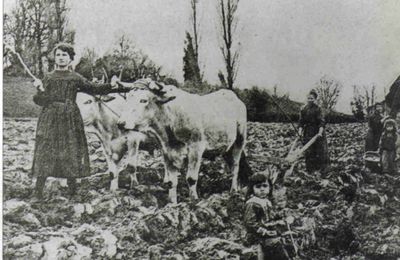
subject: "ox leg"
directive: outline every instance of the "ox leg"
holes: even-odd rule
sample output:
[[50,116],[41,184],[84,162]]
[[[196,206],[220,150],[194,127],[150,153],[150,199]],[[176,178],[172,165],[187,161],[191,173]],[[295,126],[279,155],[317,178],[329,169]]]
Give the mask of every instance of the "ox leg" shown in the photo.
[[169,177],[168,167],[167,166],[165,162],[164,165],[164,170],[163,185],[169,189],[171,185]]
[[118,176],[119,174],[117,165],[113,162],[110,166],[109,168],[110,170],[110,175],[112,175],[112,179],[110,185],[110,191],[116,191],[118,188]]
[[172,204],[177,204],[177,193],[178,175],[178,171],[174,171],[169,173],[171,185],[172,186],[169,190],[169,198]]
[[112,149],[109,145],[105,145],[101,136],[95,133],[98,138],[99,139],[103,149],[105,155],[106,161],[108,167],[108,171],[111,181],[110,186],[110,190],[113,191],[117,190],[118,186],[118,172],[119,174],[118,167],[116,162],[117,161],[113,159],[113,154]]
[[127,168],[133,169],[133,174],[131,171],[130,176],[130,188],[131,188],[139,184],[137,177],[138,156],[139,152],[139,146],[140,142],[137,141],[130,145],[128,151],[128,163]]
[[179,170],[173,165],[173,161],[172,161],[166,156],[164,156],[165,173],[164,180],[164,181],[166,185],[169,190],[169,199],[171,203],[176,204],[177,204],[177,190],[178,180]]
[[173,166],[167,166],[168,170],[168,186],[169,190],[168,194],[170,202],[174,204],[177,204],[177,193],[178,177],[179,173],[177,169]]
[[108,171],[110,175],[111,180],[110,187],[110,191],[116,191],[118,188],[118,174],[119,176],[118,166],[117,164],[109,154],[106,154],[106,158],[108,166]]
[[244,124],[238,124],[237,133],[236,139],[232,146],[227,153],[225,158],[227,167],[229,171],[232,175],[232,181],[231,192],[239,191],[238,178],[240,165],[240,161],[242,154],[244,151],[246,136],[246,122],[242,123]]
[[238,179],[239,169],[240,157],[243,151],[243,149],[234,145],[227,153],[225,156],[226,168],[227,172],[232,174],[232,179],[231,192],[235,192],[238,191]]
[[187,182],[189,186],[189,193],[191,198],[194,199],[198,199],[197,188],[198,179],[201,162],[203,151],[204,153],[204,147],[200,145],[189,148],[188,159],[188,169],[186,177]]

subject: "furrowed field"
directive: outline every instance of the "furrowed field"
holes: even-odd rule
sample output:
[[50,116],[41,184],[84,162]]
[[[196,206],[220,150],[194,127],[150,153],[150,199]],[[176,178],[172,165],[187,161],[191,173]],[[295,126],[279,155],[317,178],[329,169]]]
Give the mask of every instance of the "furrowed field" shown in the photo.
[[[245,195],[229,193],[231,177],[223,173],[222,159],[218,157],[215,161],[205,160],[202,165],[198,189],[201,200],[194,202],[188,202],[186,185],[182,174],[179,189],[179,204],[175,206],[166,203],[168,193],[161,187],[163,168],[160,154],[157,150],[153,156],[144,151],[140,151],[139,174],[140,185],[128,190],[122,187],[115,194],[108,191],[108,179],[107,168],[100,144],[94,136],[88,134],[89,146],[93,176],[80,180],[78,196],[72,201],[67,199],[68,189],[62,180],[47,180],[44,203],[32,203],[33,186],[30,171],[32,161],[36,123],[36,119],[16,119],[6,118],[4,122],[3,161],[4,198],[3,205],[3,255],[5,259],[150,259],[248,259],[254,256],[255,248],[244,246],[245,231],[242,223]],[[331,161],[331,170],[325,179],[319,175],[311,176],[305,173],[303,163],[299,164],[291,176],[276,185],[275,200],[282,213],[294,218],[294,223],[287,227],[286,235],[281,238],[289,245],[295,245],[299,259],[395,259],[400,256],[400,177],[374,174],[364,169],[362,158],[366,124],[339,124],[328,126],[327,130]],[[284,158],[295,135],[289,124],[269,123],[249,123],[247,153],[254,171],[264,171],[267,166],[264,162],[251,160],[252,155],[271,155]],[[125,183],[122,175],[121,186]],[[292,239],[288,234],[292,231]]]

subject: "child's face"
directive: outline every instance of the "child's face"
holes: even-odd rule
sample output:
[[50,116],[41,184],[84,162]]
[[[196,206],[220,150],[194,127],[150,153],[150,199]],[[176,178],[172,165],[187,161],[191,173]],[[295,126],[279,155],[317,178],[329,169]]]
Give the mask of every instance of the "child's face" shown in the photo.
[[377,106],[376,107],[376,111],[380,114],[384,113],[383,112],[383,107],[379,105]]
[[255,196],[261,198],[266,198],[268,195],[270,191],[270,187],[268,181],[264,181],[266,182],[256,184],[253,188]]
[[310,94],[310,95],[307,96],[307,100],[309,104],[313,104],[317,101],[316,100],[315,96]]
[[387,131],[393,131],[393,129],[394,129],[392,125],[387,125],[386,128]]

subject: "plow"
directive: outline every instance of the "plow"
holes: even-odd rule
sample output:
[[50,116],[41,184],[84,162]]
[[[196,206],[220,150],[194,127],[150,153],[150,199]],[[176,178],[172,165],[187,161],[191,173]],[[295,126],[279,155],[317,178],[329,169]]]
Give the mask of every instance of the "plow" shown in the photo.
[[288,154],[284,158],[262,155],[253,155],[248,158],[255,161],[269,164],[279,166],[284,166],[288,167],[283,176],[283,178],[292,174],[295,167],[303,157],[305,152],[316,142],[319,137],[318,133],[303,146],[299,145],[301,139],[298,137],[293,141],[290,147]]

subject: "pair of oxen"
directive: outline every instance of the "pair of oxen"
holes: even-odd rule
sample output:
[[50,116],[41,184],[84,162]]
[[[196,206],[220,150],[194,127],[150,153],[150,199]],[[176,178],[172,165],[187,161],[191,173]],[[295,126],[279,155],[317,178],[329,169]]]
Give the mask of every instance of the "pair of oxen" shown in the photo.
[[244,153],[244,149],[246,142],[247,122],[246,108],[244,104],[232,91],[224,89],[202,96],[191,94],[171,85],[166,85],[147,79],[142,79],[132,83],[118,83],[132,89],[124,97],[118,94],[96,97],[80,94],[77,99],[87,130],[96,134],[102,143],[106,156],[109,171],[113,176],[110,189],[115,191],[118,187],[118,176],[122,159],[126,157],[129,165],[133,168],[135,173],[131,175],[131,186],[137,184],[136,172],[139,144],[145,140],[148,135],[155,138],[163,154],[165,173],[163,181],[169,189],[169,198],[172,203],[177,203],[177,185],[180,172],[187,162],[186,180],[189,187],[190,195],[193,199],[198,199],[197,186],[202,156],[205,151],[216,151],[224,156],[225,162],[225,169],[232,174],[232,191],[238,191],[239,162]]

